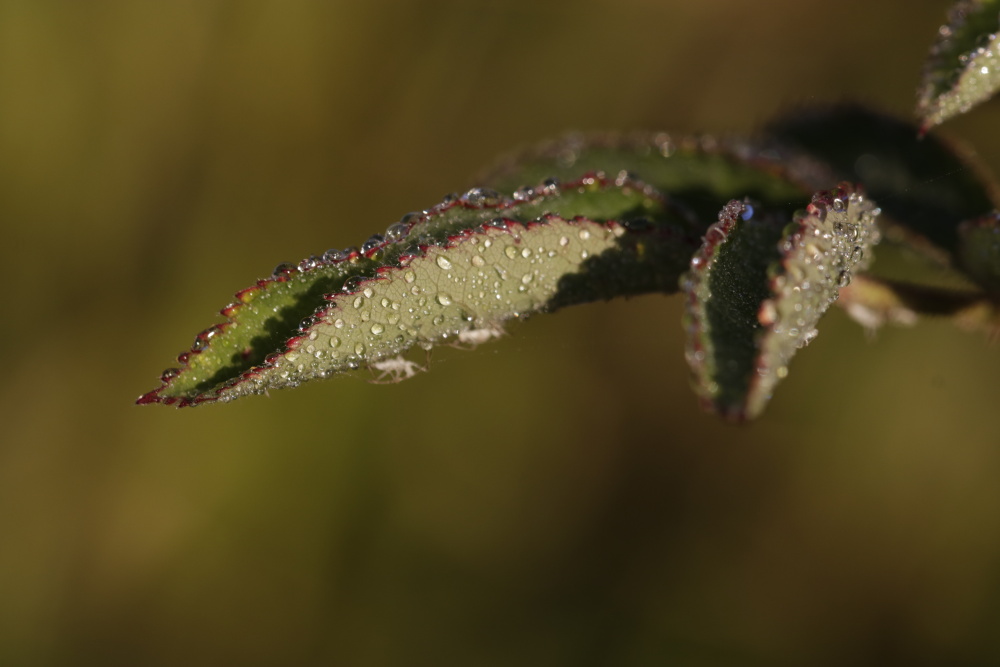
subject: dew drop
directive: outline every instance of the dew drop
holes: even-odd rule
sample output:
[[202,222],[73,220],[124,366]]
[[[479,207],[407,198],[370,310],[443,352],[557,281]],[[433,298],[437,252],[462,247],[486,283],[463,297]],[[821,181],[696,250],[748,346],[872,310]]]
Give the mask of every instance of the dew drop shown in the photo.
[[509,258],[514,259],[517,255],[517,249],[513,246],[507,246],[504,250],[505,255]]
[[180,369],[176,368],[168,368],[162,372],[161,377],[160,375],[161,382],[166,383],[168,382],[180,374]]
[[486,188],[472,188],[464,194],[461,198],[464,202],[472,206],[495,206],[501,203],[502,199],[500,194],[493,190]]
[[409,270],[404,273],[404,280],[408,283],[413,283],[415,279],[415,273],[411,270]]
[[371,325],[370,331],[374,335],[381,335],[384,331],[384,326],[379,323],[375,323]]
[[384,243],[385,239],[381,234],[375,234],[365,241],[361,248],[361,254],[367,254],[375,249]]
[[583,240],[587,240],[590,238],[590,234],[589,230],[585,229],[581,229],[578,234],[580,239]]
[[356,354],[358,355],[362,355],[363,354],[365,350],[365,346],[361,343],[357,343],[354,349]]
[[842,288],[848,286],[851,282],[852,277],[850,272],[845,270],[840,272],[838,276],[838,286]]
[[331,348],[335,348],[340,347],[341,343],[341,339],[337,337],[331,337],[329,343],[329,344]]
[[452,268],[452,263],[443,255],[437,255],[436,262],[439,267],[444,270],[448,270]]
[[363,291],[364,296],[370,298],[372,297],[374,292],[372,288],[370,287],[366,287]]
[[343,319],[339,318],[337,318],[334,322],[334,327],[338,329],[342,329],[344,327],[345,323]]
[[569,242],[569,240],[566,236],[562,236],[559,240],[559,245],[563,247],[567,246]]
[[364,298],[360,296],[359,296],[354,299],[353,304],[352,304],[355,309],[360,309],[364,303]]
[[436,296],[436,300],[440,305],[445,306],[451,305],[452,300],[449,294],[443,293],[438,293]]
[[534,188],[527,186],[522,186],[513,193],[513,197],[515,201],[526,201],[531,199],[535,196],[535,192]]
[[[399,221],[401,222],[394,223],[387,228],[385,234],[385,241],[392,243],[396,243],[405,237],[409,229],[409,225],[407,221]],[[407,214],[404,219],[410,216],[416,214]]]
[[475,255],[471,258],[471,262],[474,266],[481,267],[485,265],[485,261],[483,257],[479,255]]
[[529,273],[524,274],[521,279],[521,282],[525,284],[525,285],[529,284],[532,280],[533,278],[533,274],[529,272]]
[[272,273],[272,278],[278,278],[290,275],[297,271],[297,267],[293,264],[285,262],[277,265]]
[[529,258],[532,254],[530,249],[528,248],[523,248],[521,252],[521,256],[524,258]]

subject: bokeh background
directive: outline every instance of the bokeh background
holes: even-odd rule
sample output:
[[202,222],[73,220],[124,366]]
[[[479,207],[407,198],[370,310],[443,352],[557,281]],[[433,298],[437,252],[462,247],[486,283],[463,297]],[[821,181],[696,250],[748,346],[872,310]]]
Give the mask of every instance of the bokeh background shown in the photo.
[[[0,4],[0,257],[5,271],[0,390],[0,665],[596,665],[999,664],[1000,646],[1000,348],[940,321],[867,337],[838,310],[829,314],[759,423],[734,428],[700,412],[686,381],[678,299],[656,296],[578,307],[512,327],[512,336],[474,351],[436,350],[430,373],[394,386],[371,385],[364,373],[224,405],[182,410],[132,405],[236,291],[283,262],[361,241],[406,213],[473,184],[469,178],[501,152],[571,130],[636,129],[739,132],[799,103],[859,99],[910,115],[920,68],[948,2],[702,0],[349,2],[14,0]],[[1000,168],[998,107],[994,103],[946,126]]]

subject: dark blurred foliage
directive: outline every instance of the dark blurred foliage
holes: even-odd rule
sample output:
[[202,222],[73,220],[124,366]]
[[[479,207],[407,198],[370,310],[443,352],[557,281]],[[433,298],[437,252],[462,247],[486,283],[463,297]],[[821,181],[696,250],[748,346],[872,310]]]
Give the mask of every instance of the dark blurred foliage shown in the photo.
[[[431,205],[505,150],[571,130],[745,131],[798,104],[858,98],[909,116],[922,63],[948,2],[745,2],[741,0],[579,2],[61,2],[14,0],[0,4],[0,250],[6,271],[0,425],[0,664],[8,665],[619,665],[980,664],[1000,662],[1000,350],[982,338],[930,319],[913,329],[886,329],[871,341],[839,311],[829,314],[760,422],[738,429],[700,412],[686,382],[678,300],[654,296],[574,308],[512,328],[512,335],[476,351],[436,350],[430,373],[396,386],[372,386],[364,373],[235,403],[183,411],[131,405],[234,292],[282,262],[362,241],[410,210]],[[1000,166],[996,103],[944,128],[970,141],[994,170]]]

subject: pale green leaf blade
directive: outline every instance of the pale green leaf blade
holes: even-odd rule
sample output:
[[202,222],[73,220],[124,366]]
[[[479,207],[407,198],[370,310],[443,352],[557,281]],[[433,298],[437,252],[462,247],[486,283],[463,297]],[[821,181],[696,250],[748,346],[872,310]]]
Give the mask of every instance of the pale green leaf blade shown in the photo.
[[[161,386],[140,398],[138,402],[189,405],[235,395],[229,388],[238,385],[245,391],[248,377],[274,376],[268,371],[294,353],[302,339],[330,310],[330,301],[346,298],[368,300],[364,291],[389,274],[404,282],[407,272],[400,269],[436,253],[436,248],[451,248],[460,240],[528,224],[531,238],[546,236],[549,215],[614,222],[623,239],[615,236],[615,252],[600,254],[611,248],[580,248],[591,257],[576,256],[576,265],[562,264],[565,274],[548,273],[550,279],[563,280],[552,294],[533,293],[534,310],[643,291],[676,289],[676,278],[695,244],[691,214],[653,188],[629,178],[611,181],[589,176],[561,187],[550,183],[514,200],[477,187],[461,197],[450,197],[427,211],[411,214],[359,248],[329,251],[322,257],[312,257],[297,265],[280,265],[273,276],[237,294],[237,301],[221,311],[228,320],[199,334],[192,349],[179,357],[179,367],[164,372]],[[392,335],[393,345],[386,347],[359,340],[343,340],[352,350],[361,342],[367,351],[343,358],[338,354],[327,355],[331,363],[322,373],[338,372],[379,360],[391,350],[393,355],[414,344],[445,337],[446,329],[429,331],[420,326]],[[484,286],[482,296],[452,295],[474,319],[501,321],[522,314],[520,303],[505,304],[505,314],[488,314],[499,299]],[[591,271],[615,269],[596,283],[587,279]],[[422,279],[438,283],[448,273],[440,266],[441,276],[426,271]],[[569,252],[566,244],[545,250],[562,256]],[[411,288],[429,289],[430,285],[415,284]],[[387,320],[381,326],[398,326]],[[290,384],[281,377],[276,384]],[[534,287],[524,282],[526,292]]]
[[946,24],[940,28],[926,65],[919,95],[917,112],[923,123],[924,131],[948,119],[966,112],[993,96],[1000,87],[1000,0],[962,0],[953,6]]

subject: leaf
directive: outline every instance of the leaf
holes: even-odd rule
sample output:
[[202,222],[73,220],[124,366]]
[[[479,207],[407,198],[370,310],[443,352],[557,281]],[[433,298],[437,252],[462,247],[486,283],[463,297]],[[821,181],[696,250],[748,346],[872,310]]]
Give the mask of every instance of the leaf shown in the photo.
[[917,114],[923,121],[922,132],[966,111],[988,99],[1000,89],[1000,0],[962,0],[954,5],[949,13],[947,24],[941,27],[926,64],[918,100]]
[[995,211],[990,214],[964,223],[959,227],[960,245],[958,253],[960,263],[969,274],[993,296],[994,300],[1000,301],[1000,211]]
[[[973,160],[969,152],[933,136],[918,138],[918,129],[909,123],[853,105],[803,109],[770,123],[765,131],[782,159],[794,160],[797,153],[804,153],[828,168],[827,174],[817,168],[810,183],[815,189],[827,188],[833,179],[858,182],[883,210],[882,224],[890,222],[905,232],[907,244],[948,261],[954,261],[959,242],[957,225],[966,220],[978,218],[997,208],[997,194],[993,178]],[[811,173],[801,169],[802,176]]]
[[[868,275],[857,275],[849,285],[842,288],[837,304],[853,319],[871,332],[888,323],[910,326],[915,324],[919,315],[945,316],[954,317],[957,321],[970,323],[969,312],[984,302],[981,293],[878,279]],[[882,248],[880,244],[880,258],[881,262]]]
[[428,211],[409,215],[357,249],[333,250],[295,265],[280,265],[273,276],[237,294],[237,301],[221,311],[228,320],[199,334],[192,349],[179,357],[181,367],[164,372],[161,386],[139,398],[139,403],[159,402],[186,405],[233,398],[383,361],[416,344],[427,346],[469,330],[496,326],[509,319],[585,301],[656,290],[672,292],[695,246],[697,223],[688,211],[650,186],[625,176],[615,181],[589,175],[562,188],[551,181],[530,192],[521,189],[515,200],[478,187],[459,197],[449,197]]
[[[539,182],[548,177],[572,179],[587,171],[599,171],[613,176],[625,170],[688,205],[706,227],[716,219],[720,207],[730,199],[748,197],[769,206],[782,207],[804,205],[815,188],[804,182],[783,164],[748,142],[721,141],[711,137],[674,137],[666,133],[636,133],[634,134],[572,135],[515,153],[503,159],[483,174],[478,181],[505,193],[513,193],[521,184]],[[831,181],[821,187],[828,187],[837,181]]]
[[730,201],[706,235],[701,248],[691,261],[691,269],[684,279],[688,340],[686,356],[692,370],[694,386],[705,407],[738,422],[758,416],[772,395],[774,386],[787,375],[788,365],[795,352],[815,338],[818,319],[837,299],[839,287],[849,284],[853,272],[864,268],[871,259],[871,249],[880,237],[875,224],[878,208],[846,183],[834,191],[817,193],[807,210],[797,213],[790,225],[785,217],[762,211],[746,201]]

